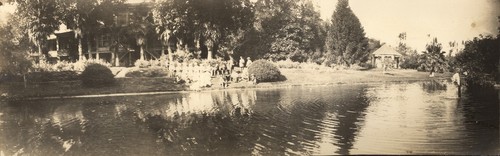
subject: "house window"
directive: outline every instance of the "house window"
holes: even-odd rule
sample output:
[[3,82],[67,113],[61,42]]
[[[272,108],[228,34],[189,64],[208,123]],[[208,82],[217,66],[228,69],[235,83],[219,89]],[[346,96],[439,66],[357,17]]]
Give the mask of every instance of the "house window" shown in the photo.
[[110,46],[111,38],[112,37],[108,34],[104,35],[101,35],[98,42],[98,47],[106,47]]
[[118,26],[125,26],[127,25],[129,20],[127,19],[129,18],[128,13],[119,13],[116,17],[115,25],[116,24]]

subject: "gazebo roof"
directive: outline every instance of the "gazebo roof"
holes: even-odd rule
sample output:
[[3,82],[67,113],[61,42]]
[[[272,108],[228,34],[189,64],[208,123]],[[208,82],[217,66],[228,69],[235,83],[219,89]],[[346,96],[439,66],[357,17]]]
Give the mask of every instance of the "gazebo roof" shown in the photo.
[[396,50],[389,46],[389,45],[386,44],[384,45],[372,53],[374,55],[389,55],[402,56],[401,54],[396,51]]

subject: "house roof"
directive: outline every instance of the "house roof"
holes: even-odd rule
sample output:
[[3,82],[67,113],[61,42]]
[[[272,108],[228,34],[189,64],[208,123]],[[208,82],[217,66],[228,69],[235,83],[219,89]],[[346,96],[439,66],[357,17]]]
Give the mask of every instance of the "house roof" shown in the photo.
[[374,55],[388,55],[403,56],[399,53],[393,48],[386,44],[384,45],[372,53]]

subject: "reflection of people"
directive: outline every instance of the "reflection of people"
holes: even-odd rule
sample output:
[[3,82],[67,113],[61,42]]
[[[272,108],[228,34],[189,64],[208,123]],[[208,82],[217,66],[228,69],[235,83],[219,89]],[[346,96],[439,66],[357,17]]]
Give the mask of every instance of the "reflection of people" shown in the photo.
[[452,82],[457,85],[458,91],[458,97],[462,96],[461,95],[461,83],[460,76],[459,72],[458,72],[454,74],[451,79],[452,79]]

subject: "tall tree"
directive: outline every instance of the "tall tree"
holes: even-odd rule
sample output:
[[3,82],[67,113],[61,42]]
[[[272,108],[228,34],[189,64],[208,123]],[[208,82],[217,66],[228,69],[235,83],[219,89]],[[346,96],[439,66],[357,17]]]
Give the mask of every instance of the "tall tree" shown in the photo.
[[496,78],[500,77],[500,71],[498,71],[499,62],[498,60],[500,57],[499,49],[500,49],[499,45],[500,39],[497,37],[495,38],[491,36],[481,37],[477,37],[470,41],[466,41],[464,49],[456,55],[456,60],[459,67],[468,73],[470,79],[468,79],[469,83],[478,84],[491,84],[494,80]]
[[435,72],[443,72],[447,70],[448,66],[445,56],[444,57],[445,52],[440,50],[442,50],[442,44],[438,42],[437,38],[433,38],[431,42],[426,45],[426,51],[424,51],[420,58],[420,69],[425,71],[429,71],[431,74]]
[[0,39],[0,72],[3,76],[0,77],[7,76],[23,76],[26,83],[26,78],[25,76],[28,72],[31,66],[31,60],[27,59],[26,53],[32,49],[32,44],[30,44],[29,38],[23,27],[19,20],[20,17],[16,14],[14,15],[7,15],[7,21],[12,24],[4,25],[0,25],[0,36],[2,36]]
[[140,60],[144,60],[145,55],[144,50],[145,52],[145,46],[147,42],[147,36],[155,32],[153,31],[154,27],[153,23],[154,24],[152,12],[151,12],[147,3],[140,3],[138,6],[134,7],[134,8],[131,12],[130,22],[127,26],[126,28],[128,33],[129,34],[135,38],[136,43],[140,48]]
[[363,62],[368,59],[369,53],[366,49],[368,42],[363,28],[359,20],[355,15],[349,6],[348,0],[339,0],[335,10],[332,16],[331,24],[328,36],[331,41],[329,48],[337,58],[337,63],[342,64],[349,66],[355,63]]
[[157,28],[166,42],[171,39],[169,37],[174,37],[183,44],[187,46],[193,47],[196,43],[207,48],[206,53],[202,54],[210,60],[213,56],[213,52],[216,52],[224,42],[234,38],[235,34],[250,28],[253,17],[253,11],[252,6],[249,0],[169,0],[156,1],[157,4],[154,13],[155,22],[158,26]]
[[38,48],[38,52],[39,56],[42,56],[42,47],[48,36],[52,33],[59,28],[60,22],[60,15],[58,15],[58,4],[56,0],[15,0],[17,7],[16,13],[20,16],[21,23],[27,28],[30,39]]
[[322,25],[322,21],[319,14],[314,8],[312,1],[308,0],[258,0],[255,4],[255,15],[256,19],[254,25],[254,33],[246,35],[251,39],[244,46],[247,51],[256,51],[257,53],[252,55],[274,60],[279,60],[290,59],[294,61],[305,61],[308,59],[317,58],[315,52],[323,50],[325,30]]
[[97,8],[99,3],[98,0],[57,0],[60,5],[60,10],[62,17],[63,22],[66,26],[74,31],[75,37],[78,41],[78,52],[79,60],[86,59],[83,55],[83,37],[98,29],[99,24],[98,22],[99,20],[97,14]]

